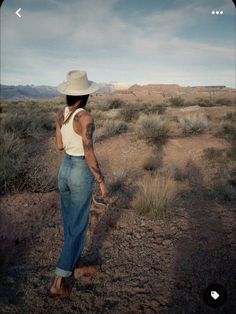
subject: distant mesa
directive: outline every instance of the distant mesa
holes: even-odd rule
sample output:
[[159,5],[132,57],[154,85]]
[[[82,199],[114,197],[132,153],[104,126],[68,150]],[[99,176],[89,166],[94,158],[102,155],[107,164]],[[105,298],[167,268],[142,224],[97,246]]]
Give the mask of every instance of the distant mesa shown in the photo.
[[[48,99],[60,96],[62,95],[56,90],[56,87],[41,85],[43,86],[36,86],[32,85],[0,85],[0,100],[13,100],[36,99]],[[117,81],[112,81],[108,83],[99,83],[99,88],[97,93],[103,93],[107,94],[112,93],[117,90],[123,90],[129,88],[130,85],[126,83]]]
[[[142,85],[136,84],[132,85],[121,81],[110,81],[109,83],[101,82],[103,83],[98,83],[99,87],[98,91],[93,95],[95,96],[106,97],[106,95],[113,94],[117,97],[123,97],[124,99],[131,100],[137,98],[143,98],[157,100],[164,100],[172,96],[186,96],[193,93],[196,96],[206,96],[210,93],[229,93],[235,93],[235,89],[226,87],[222,85],[218,86],[181,86],[177,84],[150,84]],[[48,86],[44,85],[40,86],[28,85],[0,85],[0,100],[16,100],[39,99],[49,99],[57,97],[62,95],[56,90],[56,87]]]

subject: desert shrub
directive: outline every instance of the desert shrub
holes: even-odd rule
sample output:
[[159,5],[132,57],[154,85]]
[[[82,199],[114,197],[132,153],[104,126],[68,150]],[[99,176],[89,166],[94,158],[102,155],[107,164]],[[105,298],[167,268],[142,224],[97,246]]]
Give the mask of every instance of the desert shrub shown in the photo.
[[218,171],[216,178],[215,177],[213,188],[216,195],[216,198],[223,201],[231,201],[236,200],[236,161],[234,160],[229,160],[226,162],[222,163],[222,164]]
[[136,105],[132,105],[131,104],[127,105],[120,109],[120,118],[125,121],[128,122],[132,121],[133,120],[138,118],[139,116],[139,112],[135,106]]
[[162,164],[162,159],[160,155],[155,156],[153,155],[149,156],[143,163],[143,165],[142,165],[144,170],[150,171],[154,171],[160,168]]
[[50,115],[46,112],[39,109],[39,108],[31,110],[23,107],[13,108],[8,111],[4,117],[1,122],[2,126],[2,129],[8,132],[12,132],[12,133],[16,132],[19,138],[25,138],[29,137],[34,138],[39,138],[49,131],[53,131],[55,128],[55,123]]
[[13,190],[18,190],[21,186],[23,184],[22,180],[25,174],[26,174],[28,155],[25,149],[24,142],[17,137],[16,137],[14,133],[6,132],[1,132],[0,145],[0,191],[2,194]]
[[52,175],[48,173],[48,169],[47,169],[42,161],[37,159],[33,157],[29,159],[28,168],[27,167],[27,172],[24,178],[24,183],[21,188],[29,191],[33,193],[40,193],[49,192],[55,190],[57,190],[57,175]]
[[86,110],[88,110],[90,112],[94,110],[97,110],[97,105],[94,101],[90,99],[91,95],[90,96],[86,105]]
[[204,149],[202,158],[203,157],[205,159],[212,160],[216,160],[222,157],[223,153],[224,152],[220,149],[217,149],[213,147],[211,147]]
[[134,106],[140,111],[138,112],[142,112],[144,114],[156,114],[154,113],[163,114],[166,110],[166,104],[150,103],[139,103]]
[[144,139],[148,142],[157,143],[164,143],[167,139],[169,134],[169,130],[166,121],[165,121],[158,116],[155,116],[141,115],[138,121],[138,134],[140,138]]
[[178,116],[174,115],[170,115],[169,117],[168,115],[168,120],[171,121],[175,122],[179,122],[179,120]]
[[111,109],[117,109],[123,107],[125,104],[126,103],[122,100],[118,98],[114,98],[116,99],[113,99],[109,101],[108,102],[108,108]]
[[227,157],[231,159],[236,160],[236,142],[233,142],[231,147],[227,152]]
[[228,122],[225,122],[221,124],[217,133],[215,133],[219,136],[226,138],[226,139],[234,142],[235,144],[236,142],[236,125],[232,123]]
[[227,120],[232,122],[236,122],[236,111],[232,112],[228,112],[228,113],[224,115],[224,120]]
[[88,106],[88,108],[95,109],[102,111],[107,111],[111,109],[119,109],[125,106],[125,102],[122,100],[118,98],[114,98],[116,99],[111,99],[105,102],[100,102],[95,105],[94,103]]
[[137,193],[134,198],[132,202],[133,207],[140,213],[149,215],[155,218],[163,218],[166,214],[168,207],[170,203],[173,199],[175,195],[175,182],[171,177],[170,173],[166,172],[167,173],[157,174],[154,176],[146,176],[139,182],[138,187]]
[[32,145],[27,143],[24,139],[17,138],[17,133],[6,132],[2,132],[0,140],[0,193],[2,194],[12,192],[18,192],[23,190],[27,190],[33,192],[43,192],[55,189],[56,185],[56,178],[47,173],[47,170],[41,160],[34,160],[39,151],[38,147],[35,147],[36,143]]
[[115,136],[116,135],[127,132],[129,128],[128,129],[128,125],[124,122],[116,120],[105,120],[103,124],[103,126],[99,131],[98,133],[100,138]]
[[92,113],[92,115],[94,119],[94,121],[96,128],[102,127],[103,123],[105,119],[104,113],[102,111],[98,110],[93,110]]
[[210,99],[206,98],[199,98],[197,99],[196,99],[194,103],[195,105],[199,105],[201,107],[210,107],[214,106],[214,104]]
[[219,98],[215,100],[215,104],[219,106],[227,106],[232,104],[232,101],[229,99],[223,98]]
[[164,114],[165,113],[167,108],[166,107],[165,105],[160,105],[158,106],[157,107],[157,113],[160,114]]
[[172,175],[175,181],[179,181],[183,182],[182,181],[186,180],[187,176],[183,169],[181,169],[178,167],[173,167],[172,170],[173,175]]
[[109,103],[105,102],[103,103],[102,101],[101,103],[97,103],[96,105],[96,109],[100,111],[106,111],[110,109],[109,107]]
[[114,194],[118,192],[124,192],[125,190],[125,182],[127,178],[127,172],[122,169],[115,171],[109,176],[108,182],[107,180],[109,192],[112,194]]
[[235,188],[228,184],[224,181],[220,181],[222,182],[217,182],[214,186],[214,193],[216,198],[221,201],[234,201],[236,198],[236,193]]
[[194,113],[196,114],[191,114],[183,118],[179,118],[179,122],[181,127],[184,134],[198,134],[202,133],[206,130],[208,129],[208,120],[205,115]]
[[175,107],[181,107],[185,106],[185,101],[182,97],[178,96],[174,96],[176,97],[171,97],[168,101],[170,106]]

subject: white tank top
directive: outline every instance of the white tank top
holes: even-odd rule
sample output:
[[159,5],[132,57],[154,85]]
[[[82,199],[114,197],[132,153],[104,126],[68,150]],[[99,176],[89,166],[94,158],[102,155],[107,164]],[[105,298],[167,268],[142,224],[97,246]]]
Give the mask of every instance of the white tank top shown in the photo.
[[[64,151],[68,154],[72,156],[84,156],[84,152],[82,140],[82,136],[81,136],[74,131],[73,126],[73,121],[76,114],[80,111],[85,111],[85,109],[81,108],[79,108],[75,110],[75,111],[72,115],[67,123],[62,125],[61,130],[62,137],[62,141],[64,146]],[[64,116],[64,122],[70,111],[68,107],[69,106],[65,107]],[[96,138],[95,131],[93,133],[93,144],[95,141],[95,136]]]

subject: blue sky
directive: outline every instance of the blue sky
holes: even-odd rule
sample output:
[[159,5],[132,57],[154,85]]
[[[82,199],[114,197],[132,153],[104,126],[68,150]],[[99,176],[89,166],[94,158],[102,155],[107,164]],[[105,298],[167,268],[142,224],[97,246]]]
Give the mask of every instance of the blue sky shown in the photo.
[[[174,83],[184,86],[207,85],[224,85],[235,88],[235,10],[232,0],[81,0],[32,0],[4,0],[1,9],[1,84],[23,84],[48,85],[55,86],[65,79],[67,72],[73,69],[87,70],[89,79],[99,82],[120,81],[132,84],[163,83]],[[212,10],[223,10],[223,15],[212,15]],[[18,18],[14,12],[20,7],[22,18]]]

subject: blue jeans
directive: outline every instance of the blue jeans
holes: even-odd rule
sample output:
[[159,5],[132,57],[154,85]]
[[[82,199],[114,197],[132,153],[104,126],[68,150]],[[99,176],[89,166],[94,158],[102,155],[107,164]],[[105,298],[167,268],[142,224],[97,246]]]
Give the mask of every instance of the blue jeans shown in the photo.
[[90,169],[84,156],[70,156],[66,154],[60,168],[58,176],[58,185],[60,193],[61,203],[61,210],[64,226],[64,242],[60,256],[56,266],[55,274],[60,276],[67,277],[71,276],[76,265],[80,258],[85,243],[89,220],[89,214],[92,201],[92,197],[93,187],[95,179]]

